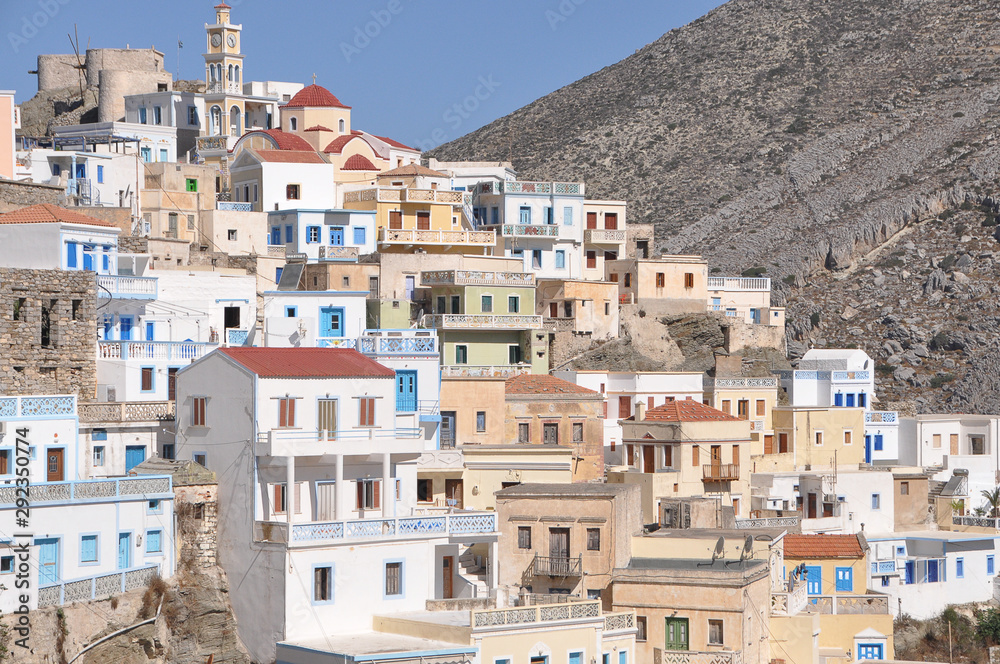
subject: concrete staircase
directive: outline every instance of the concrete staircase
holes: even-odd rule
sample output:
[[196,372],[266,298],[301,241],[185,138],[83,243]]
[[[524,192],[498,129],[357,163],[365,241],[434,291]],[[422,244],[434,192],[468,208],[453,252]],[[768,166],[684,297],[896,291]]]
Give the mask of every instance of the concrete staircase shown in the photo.
[[459,557],[459,567],[456,573],[472,587],[472,597],[488,597],[490,592],[488,578],[488,570],[485,555],[479,554],[478,555],[470,545]]

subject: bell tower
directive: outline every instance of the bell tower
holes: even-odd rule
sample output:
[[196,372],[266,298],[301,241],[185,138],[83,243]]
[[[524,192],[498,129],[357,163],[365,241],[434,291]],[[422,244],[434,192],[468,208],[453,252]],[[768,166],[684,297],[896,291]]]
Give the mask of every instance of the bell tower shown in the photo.
[[214,7],[216,19],[214,24],[205,24],[207,40],[207,51],[204,56],[206,65],[205,122],[206,133],[211,136],[228,136],[234,139],[241,136],[246,126],[245,109],[243,94],[243,56],[241,52],[241,37],[242,25],[231,23],[231,7],[223,2]]

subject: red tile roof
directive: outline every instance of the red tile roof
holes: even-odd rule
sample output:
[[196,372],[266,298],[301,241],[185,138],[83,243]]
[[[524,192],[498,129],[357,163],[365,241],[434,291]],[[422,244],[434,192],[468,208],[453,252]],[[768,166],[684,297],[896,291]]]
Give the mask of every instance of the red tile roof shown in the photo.
[[321,125],[315,125],[304,130],[304,131],[308,132],[319,131],[332,132],[333,130]]
[[382,176],[396,177],[401,176],[422,176],[444,178],[449,178],[447,174],[437,171],[416,163],[412,163],[379,174]]
[[783,539],[785,559],[820,558],[864,558],[864,551],[857,535],[813,534],[787,534]]
[[327,163],[320,155],[313,151],[283,150],[257,150],[256,153],[262,161],[282,163],[315,163],[322,164]]
[[338,137],[329,143],[324,150],[325,153],[330,153],[341,154],[345,145],[357,136],[355,135],[344,135]]
[[740,421],[738,418],[701,403],[692,399],[669,401],[664,404],[646,411],[644,420],[684,422],[713,421]]
[[354,350],[347,348],[279,348],[257,347],[237,347],[218,350],[261,377],[325,377],[348,378],[372,377],[379,378],[395,376],[395,372]]
[[0,214],[0,224],[54,223],[65,223],[82,224],[107,227],[116,227],[115,225],[106,221],[87,216],[52,204],[39,204]]
[[420,152],[420,150],[406,145],[387,137],[372,135],[391,146],[398,148],[412,151],[416,152]]
[[232,9],[229,5],[224,2],[222,2],[214,7],[214,8],[219,9]]
[[297,92],[285,106],[286,108],[325,107],[333,107],[349,109],[350,107],[343,104],[331,93],[325,88],[316,84],[312,84]]
[[522,374],[522,375],[506,379],[505,388],[507,394],[573,394],[597,396],[599,393],[551,375]]
[[[272,129],[268,130],[253,130],[267,135],[272,138],[277,145],[279,150],[296,150],[309,151],[314,148],[303,138],[295,134],[285,132],[279,129]],[[246,136],[255,132],[249,132]]]
[[342,170],[367,171],[377,171],[378,169],[369,159],[364,156],[359,154],[355,154],[348,158],[345,163]]

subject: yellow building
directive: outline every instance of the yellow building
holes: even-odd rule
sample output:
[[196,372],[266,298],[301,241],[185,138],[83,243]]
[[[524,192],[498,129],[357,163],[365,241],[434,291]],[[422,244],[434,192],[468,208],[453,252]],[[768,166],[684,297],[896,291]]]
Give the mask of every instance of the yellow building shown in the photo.
[[774,435],[771,447],[764,445],[763,456],[754,458],[755,472],[773,472],[829,469],[835,466],[856,466],[865,461],[864,429],[864,409],[840,407],[802,407],[778,406],[772,409]]
[[666,401],[663,405],[648,410],[640,401],[633,417],[621,421],[627,471],[609,471],[607,481],[611,483],[639,484],[642,489],[643,518],[646,523],[659,522],[661,500],[692,496],[716,497],[725,505],[731,505],[737,517],[748,517],[750,506],[750,422],[724,413],[692,399]]
[[[751,456],[763,455],[765,449],[773,450],[774,442],[773,411],[778,401],[778,378],[771,377],[719,376],[719,368],[717,363],[717,377],[707,380],[704,401],[708,405],[727,414],[734,415],[740,419],[750,421],[751,425]],[[734,360],[742,359],[737,356]]]
[[203,218],[216,209],[216,169],[210,166],[157,162],[143,163],[144,185],[139,195],[145,232],[150,237],[160,237],[184,240],[198,244],[212,244],[210,235],[206,234],[207,219]]
[[704,312],[706,308],[707,296],[708,264],[702,257],[697,255],[663,255],[655,259],[621,259],[605,262],[605,280],[618,283],[621,302],[656,306],[658,312],[673,313]]
[[[889,611],[889,596],[867,590],[867,545],[862,535],[790,534],[783,539],[785,579],[805,585],[808,601],[801,611],[819,613],[819,654],[829,661],[846,663],[865,659],[893,659],[893,618]],[[798,607],[789,607],[789,614],[794,615]]]

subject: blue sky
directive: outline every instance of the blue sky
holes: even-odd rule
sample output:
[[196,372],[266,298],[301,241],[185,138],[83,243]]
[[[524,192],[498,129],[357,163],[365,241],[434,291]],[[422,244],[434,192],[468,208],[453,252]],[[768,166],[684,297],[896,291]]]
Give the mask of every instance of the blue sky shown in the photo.
[[[353,126],[424,148],[459,137],[550,92],[620,60],[672,29],[691,21],[723,3],[719,0],[511,0],[484,3],[478,0],[375,0],[371,1],[313,0],[278,2],[274,0],[231,0],[233,22],[243,24],[244,80],[312,81],[312,75],[353,110]],[[205,23],[214,21],[214,0],[175,0],[164,2],[109,0],[1,0],[0,89],[16,89],[18,102],[32,97],[38,85],[32,71],[39,53],[72,53],[68,35],[77,23],[82,49],[90,39],[91,47],[154,47],[165,53],[167,71],[178,73],[177,40],[184,42],[178,70],[183,79],[204,78]]]

